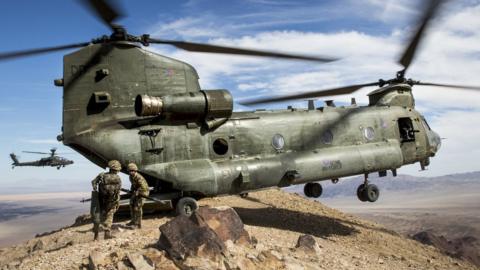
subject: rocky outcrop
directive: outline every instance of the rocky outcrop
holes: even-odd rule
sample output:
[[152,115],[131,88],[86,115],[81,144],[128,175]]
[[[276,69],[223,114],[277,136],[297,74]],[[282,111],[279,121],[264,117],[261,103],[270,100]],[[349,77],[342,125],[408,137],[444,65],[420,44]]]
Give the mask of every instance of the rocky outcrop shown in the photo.
[[[200,200],[201,208],[191,218],[173,217],[162,214],[145,216],[141,229],[134,230],[126,229],[125,224],[129,220],[115,220],[114,239],[93,241],[92,224],[73,226],[40,236],[20,245],[0,249],[0,269],[129,269],[164,269],[168,270],[181,269],[356,269],[364,270],[389,269],[476,269],[471,264],[444,255],[434,248],[393,233],[378,225],[361,220],[324,206],[320,203],[274,189],[250,193],[246,200],[236,196],[230,196]],[[83,223],[86,219],[80,218],[78,224]]]
[[477,238],[469,236],[470,237],[463,237],[451,240],[447,240],[443,235],[439,236],[434,233],[430,231],[422,231],[412,236],[413,239],[418,241],[424,244],[433,246],[435,247],[445,254],[452,257],[462,259],[469,261],[475,265],[480,266],[480,243]]

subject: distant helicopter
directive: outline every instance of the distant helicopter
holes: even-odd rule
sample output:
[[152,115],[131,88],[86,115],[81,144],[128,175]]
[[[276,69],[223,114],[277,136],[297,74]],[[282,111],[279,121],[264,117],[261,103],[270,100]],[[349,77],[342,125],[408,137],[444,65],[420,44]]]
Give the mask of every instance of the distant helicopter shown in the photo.
[[73,161],[62,157],[59,157],[56,153],[56,148],[52,148],[51,150],[50,148],[50,153],[46,152],[23,151],[24,153],[41,154],[49,155],[49,157],[42,158],[38,160],[34,161],[26,162],[19,162],[18,157],[13,153],[10,154],[10,156],[13,161],[12,165],[12,169],[17,166],[28,166],[45,167],[43,166],[57,167],[57,169],[59,169],[66,166],[74,163]]

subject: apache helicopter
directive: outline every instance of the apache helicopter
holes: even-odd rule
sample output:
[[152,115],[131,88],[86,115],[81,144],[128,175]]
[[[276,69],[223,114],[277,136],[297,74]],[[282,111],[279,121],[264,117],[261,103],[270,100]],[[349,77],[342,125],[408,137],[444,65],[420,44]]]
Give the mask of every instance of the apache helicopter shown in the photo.
[[73,161],[62,157],[59,157],[56,153],[56,148],[52,148],[51,150],[50,148],[50,153],[44,152],[23,151],[21,152],[27,153],[38,154],[49,155],[48,157],[42,158],[39,160],[27,162],[19,162],[18,157],[13,153],[9,154],[13,162],[12,165],[12,169],[17,166],[27,166],[46,167],[44,166],[57,167],[57,169],[59,169],[66,166],[74,163]]
[[58,139],[99,166],[105,168],[108,160],[117,159],[124,165],[134,161],[152,188],[151,196],[163,200],[181,214],[188,214],[197,208],[197,199],[226,194],[245,194],[249,191],[277,186],[282,187],[306,183],[304,190],[307,197],[320,197],[323,187],[316,181],[331,180],[336,183],[340,177],[365,174],[365,182],[357,188],[357,196],[362,201],[375,202],[380,194],[377,186],[368,182],[368,174],[377,172],[383,177],[389,169],[396,175],[396,170],[404,165],[419,162],[422,169],[429,165],[430,157],[434,157],[441,145],[441,138],[428,125],[425,119],[416,109],[411,86],[422,85],[480,90],[480,87],[425,83],[405,78],[405,73],[413,60],[416,49],[430,20],[438,9],[439,1],[431,1],[420,20],[420,25],[399,61],[403,68],[393,79],[287,96],[249,100],[245,100],[240,104],[252,104],[349,94],[363,87],[376,86],[381,87],[370,93],[368,106],[359,106],[352,100],[352,105],[336,107],[333,101],[328,101],[325,107],[315,108],[310,101],[308,109],[262,110],[247,112],[233,112],[233,97],[227,89],[204,90],[200,87],[196,70],[188,64],[141,48],[150,44],[168,44],[187,51],[245,55],[329,62],[337,59],[325,57],[315,57],[152,38],[148,35],[134,36],[127,33],[126,29],[114,23],[120,16],[119,10],[104,0],[84,1],[114,33],[85,43],[0,54],[0,60],[73,48],[82,48],[64,56],[63,78],[55,80],[55,85],[63,87],[63,121],[62,132]]

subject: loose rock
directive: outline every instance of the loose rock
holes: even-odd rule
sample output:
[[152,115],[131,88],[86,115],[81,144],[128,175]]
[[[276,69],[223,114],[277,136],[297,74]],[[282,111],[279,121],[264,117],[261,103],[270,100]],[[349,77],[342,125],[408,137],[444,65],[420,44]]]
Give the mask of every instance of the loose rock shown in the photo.
[[106,256],[97,251],[91,251],[89,257],[89,269],[92,270],[98,270],[100,265],[101,266],[106,265]]
[[128,259],[133,266],[135,270],[154,270],[154,267],[147,262],[143,256],[143,255],[136,253],[138,254],[132,254],[131,253],[127,254],[127,256]]

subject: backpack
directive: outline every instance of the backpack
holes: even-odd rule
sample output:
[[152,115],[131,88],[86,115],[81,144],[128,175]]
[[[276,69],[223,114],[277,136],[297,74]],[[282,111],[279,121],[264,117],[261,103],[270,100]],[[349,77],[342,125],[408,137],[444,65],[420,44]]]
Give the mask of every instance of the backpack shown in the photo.
[[101,193],[102,197],[106,198],[108,200],[117,200],[115,199],[119,196],[121,185],[121,181],[120,177],[114,174],[105,173],[107,174],[101,174],[101,180],[99,183],[99,192]]

